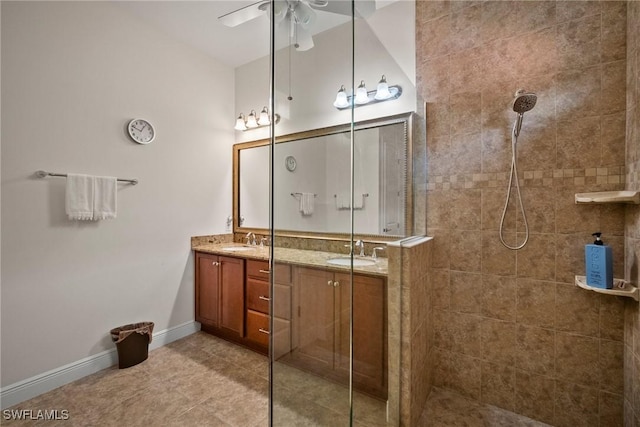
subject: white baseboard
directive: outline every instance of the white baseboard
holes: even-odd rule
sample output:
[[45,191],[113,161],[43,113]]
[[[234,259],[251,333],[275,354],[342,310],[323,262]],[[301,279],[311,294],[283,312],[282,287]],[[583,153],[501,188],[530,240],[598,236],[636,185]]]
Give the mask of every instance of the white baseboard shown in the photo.
[[[10,385],[0,389],[0,405],[2,410],[81,378],[112,366],[118,363],[117,352],[115,348],[88,357]],[[190,321],[177,326],[154,333],[152,341],[149,346],[149,350],[153,350],[194,333],[200,330],[200,324],[194,321]]]

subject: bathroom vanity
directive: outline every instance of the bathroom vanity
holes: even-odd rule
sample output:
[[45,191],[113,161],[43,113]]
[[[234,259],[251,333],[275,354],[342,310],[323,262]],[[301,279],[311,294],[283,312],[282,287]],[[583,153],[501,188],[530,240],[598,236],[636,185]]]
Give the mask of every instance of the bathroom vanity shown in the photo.
[[269,336],[273,335],[275,360],[348,384],[350,361],[350,310],[353,309],[353,381],[356,389],[384,399],[387,395],[387,260],[379,257],[373,265],[357,267],[351,276],[350,267],[331,265],[326,262],[337,257],[335,253],[282,248],[275,248],[277,262],[274,267],[273,330],[270,330],[269,313],[271,299],[269,282],[271,273],[268,260],[268,248],[253,247],[232,243],[194,244],[195,268],[196,320],[202,324],[202,330],[268,355]]

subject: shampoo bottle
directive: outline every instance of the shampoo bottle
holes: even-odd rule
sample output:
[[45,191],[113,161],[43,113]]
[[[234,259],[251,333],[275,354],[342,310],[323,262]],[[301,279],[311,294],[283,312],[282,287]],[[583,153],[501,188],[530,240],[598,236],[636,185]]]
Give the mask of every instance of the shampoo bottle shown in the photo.
[[596,239],[593,244],[587,244],[585,247],[585,265],[587,285],[599,288],[611,289],[613,286],[613,270],[612,253],[611,248],[603,243],[600,231],[592,234]]

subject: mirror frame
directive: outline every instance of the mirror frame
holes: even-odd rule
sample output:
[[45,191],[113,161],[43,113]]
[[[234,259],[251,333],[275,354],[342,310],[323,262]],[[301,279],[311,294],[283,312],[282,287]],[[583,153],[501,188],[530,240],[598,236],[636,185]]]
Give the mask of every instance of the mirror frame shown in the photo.
[[[412,235],[414,227],[413,172],[413,125],[415,113],[412,112],[364,121],[353,124],[354,131],[401,123],[404,123],[404,128],[406,144],[405,173],[405,235],[356,234],[360,238],[365,238],[369,241],[374,241],[386,242]],[[241,233],[245,234],[251,232],[263,235],[269,235],[269,229],[265,228],[244,227],[240,225],[240,199],[239,195],[240,157],[240,150],[270,145],[271,140],[268,138],[259,140],[234,144],[232,148],[233,152],[232,182],[233,188],[232,206],[233,210],[233,233]],[[347,132],[351,130],[351,124],[346,124],[316,129],[279,136],[274,139],[276,144]],[[279,229],[274,232],[278,237],[288,237],[330,240],[350,240],[351,233],[330,233]]]

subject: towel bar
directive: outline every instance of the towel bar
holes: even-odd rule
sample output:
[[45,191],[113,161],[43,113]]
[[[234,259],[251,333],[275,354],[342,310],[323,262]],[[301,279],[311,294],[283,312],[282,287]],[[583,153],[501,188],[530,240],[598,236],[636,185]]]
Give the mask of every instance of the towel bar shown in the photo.
[[[36,171],[35,175],[39,178],[44,178],[48,176],[63,177],[67,177],[67,174],[57,173],[48,172],[41,170],[37,171]],[[127,182],[133,185],[139,184],[138,183],[138,179],[125,179],[117,178],[117,181],[123,182]]]

